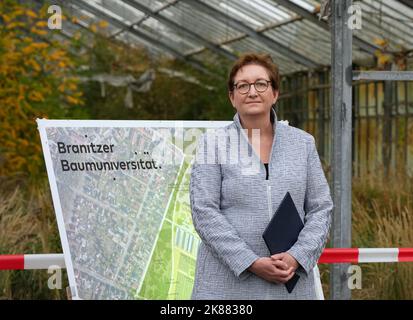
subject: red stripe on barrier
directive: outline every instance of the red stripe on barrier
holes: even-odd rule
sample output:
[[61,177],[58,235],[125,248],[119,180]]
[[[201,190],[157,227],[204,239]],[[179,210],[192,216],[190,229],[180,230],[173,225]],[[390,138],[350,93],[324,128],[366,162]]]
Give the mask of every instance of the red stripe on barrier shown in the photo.
[[[326,248],[323,252],[318,261],[318,263],[359,263],[359,248]],[[0,270],[24,270],[25,265],[24,260],[25,260],[24,255],[0,255]],[[398,262],[413,262],[413,248],[398,248]],[[48,258],[46,253],[42,258],[46,262]],[[368,250],[374,248],[363,248],[363,250]],[[386,249],[384,248],[375,248],[375,250]],[[378,260],[380,260],[380,256],[378,256]],[[389,262],[385,260],[384,262]],[[378,254],[380,255],[380,251]]]
[[413,248],[399,248],[398,261],[401,262],[413,262]]
[[0,255],[0,270],[23,270],[24,268],[24,255]]
[[359,253],[359,252],[358,248],[326,248],[323,252],[319,259],[318,263],[358,263]]

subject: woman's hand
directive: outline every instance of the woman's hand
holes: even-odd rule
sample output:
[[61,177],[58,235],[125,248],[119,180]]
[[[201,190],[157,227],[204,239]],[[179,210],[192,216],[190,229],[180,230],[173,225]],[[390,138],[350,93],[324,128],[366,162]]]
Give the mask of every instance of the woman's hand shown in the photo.
[[293,277],[294,273],[294,267],[290,266],[282,260],[276,259],[275,260],[269,257],[263,257],[258,259],[252,264],[248,270],[252,272],[258,276],[270,282],[277,283],[277,284],[281,283],[285,283]]
[[288,267],[292,267],[294,272],[296,271],[299,266],[299,264],[295,258],[288,253],[287,252],[283,252],[283,253],[276,254],[271,256],[271,258],[274,262],[277,261],[281,261],[285,263]]

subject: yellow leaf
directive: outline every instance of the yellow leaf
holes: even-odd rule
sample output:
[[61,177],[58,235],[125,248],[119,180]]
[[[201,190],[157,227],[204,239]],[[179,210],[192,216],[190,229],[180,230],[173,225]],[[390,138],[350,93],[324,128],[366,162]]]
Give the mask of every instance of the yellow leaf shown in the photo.
[[99,27],[102,28],[106,28],[108,26],[108,22],[104,20],[100,20],[99,23]]
[[41,102],[44,101],[44,96],[39,92],[35,91],[31,91],[29,94],[28,98],[33,101],[37,102]]
[[71,89],[73,91],[77,89],[77,85],[74,83],[68,83],[68,87],[70,91]]
[[82,104],[82,102],[78,99],[71,96],[66,96],[66,100],[71,104]]
[[27,46],[22,49],[22,53],[26,55],[28,55],[32,53],[35,49],[36,48],[31,45],[30,45],[28,46]]
[[0,16],[1,16],[5,23],[7,23],[11,21],[11,17],[7,16],[9,15],[4,14],[0,14]]
[[378,63],[379,65],[383,65],[391,61],[391,56],[389,55],[380,55],[378,58]]
[[31,10],[27,10],[26,13],[26,15],[33,18],[37,18],[37,14],[33,11]]
[[376,38],[372,41],[374,41],[374,43],[382,47],[386,46],[388,43],[388,41],[386,39]]
[[49,59],[53,61],[55,61],[60,59],[66,54],[61,50],[55,50],[51,55],[50,53]]
[[19,27],[23,27],[26,25],[22,22],[13,22],[9,24],[6,27],[6,29],[10,29],[8,30],[21,26]]
[[27,60],[26,64],[29,65],[31,65],[35,71],[39,72],[40,70],[41,72],[41,68],[39,64],[33,59],[28,59],[30,60]]
[[50,47],[48,46],[50,45],[45,42],[36,42],[38,43],[33,43],[32,46],[33,46],[37,49],[44,49],[48,47]]
[[31,32],[38,35],[47,35],[47,31],[34,28],[33,26],[30,30],[30,32]]
[[14,17],[21,15],[25,14],[24,13],[24,10],[20,9],[18,9],[13,12],[13,16],[16,16]]
[[29,146],[29,142],[28,141],[24,139],[20,139],[19,141],[21,146],[24,147],[28,147]]
[[39,42],[35,43],[31,43],[31,44],[27,46],[22,49],[22,52],[27,55],[30,54],[36,50],[39,50],[47,48],[49,46],[47,43],[43,42]]
[[41,27],[39,28],[43,27],[47,27],[47,25],[48,25],[46,21],[39,21],[34,25],[37,27]]

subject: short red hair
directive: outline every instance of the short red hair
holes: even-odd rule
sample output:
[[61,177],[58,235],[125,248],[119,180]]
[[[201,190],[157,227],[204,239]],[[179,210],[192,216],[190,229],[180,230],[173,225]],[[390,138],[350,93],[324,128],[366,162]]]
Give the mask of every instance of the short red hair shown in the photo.
[[270,78],[272,87],[274,90],[278,91],[280,82],[279,71],[277,65],[273,61],[270,55],[268,54],[248,53],[241,55],[232,67],[229,73],[227,85],[228,85],[228,89],[231,93],[234,89],[234,80],[235,76],[240,69],[244,66],[249,65],[258,65],[263,67],[267,70],[269,78]]

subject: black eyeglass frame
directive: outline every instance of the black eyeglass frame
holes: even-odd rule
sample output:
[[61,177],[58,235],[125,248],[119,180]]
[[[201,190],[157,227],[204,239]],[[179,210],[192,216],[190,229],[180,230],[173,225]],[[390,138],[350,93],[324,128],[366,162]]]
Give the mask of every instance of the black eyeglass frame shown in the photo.
[[[234,84],[233,87],[235,89],[241,94],[246,94],[250,91],[251,87],[251,85],[254,85],[255,90],[260,93],[265,92],[268,88],[269,87],[268,83],[272,83],[272,80],[258,79],[258,80],[252,83],[250,83],[246,81],[240,81]],[[243,93],[239,92],[239,88],[238,90],[237,86],[240,82],[243,83],[248,84],[249,86],[247,91]],[[266,86],[265,90],[261,91],[257,89],[256,84],[257,82],[261,82],[260,81],[264,82],[264,80],[267,84],[267,88]]]

